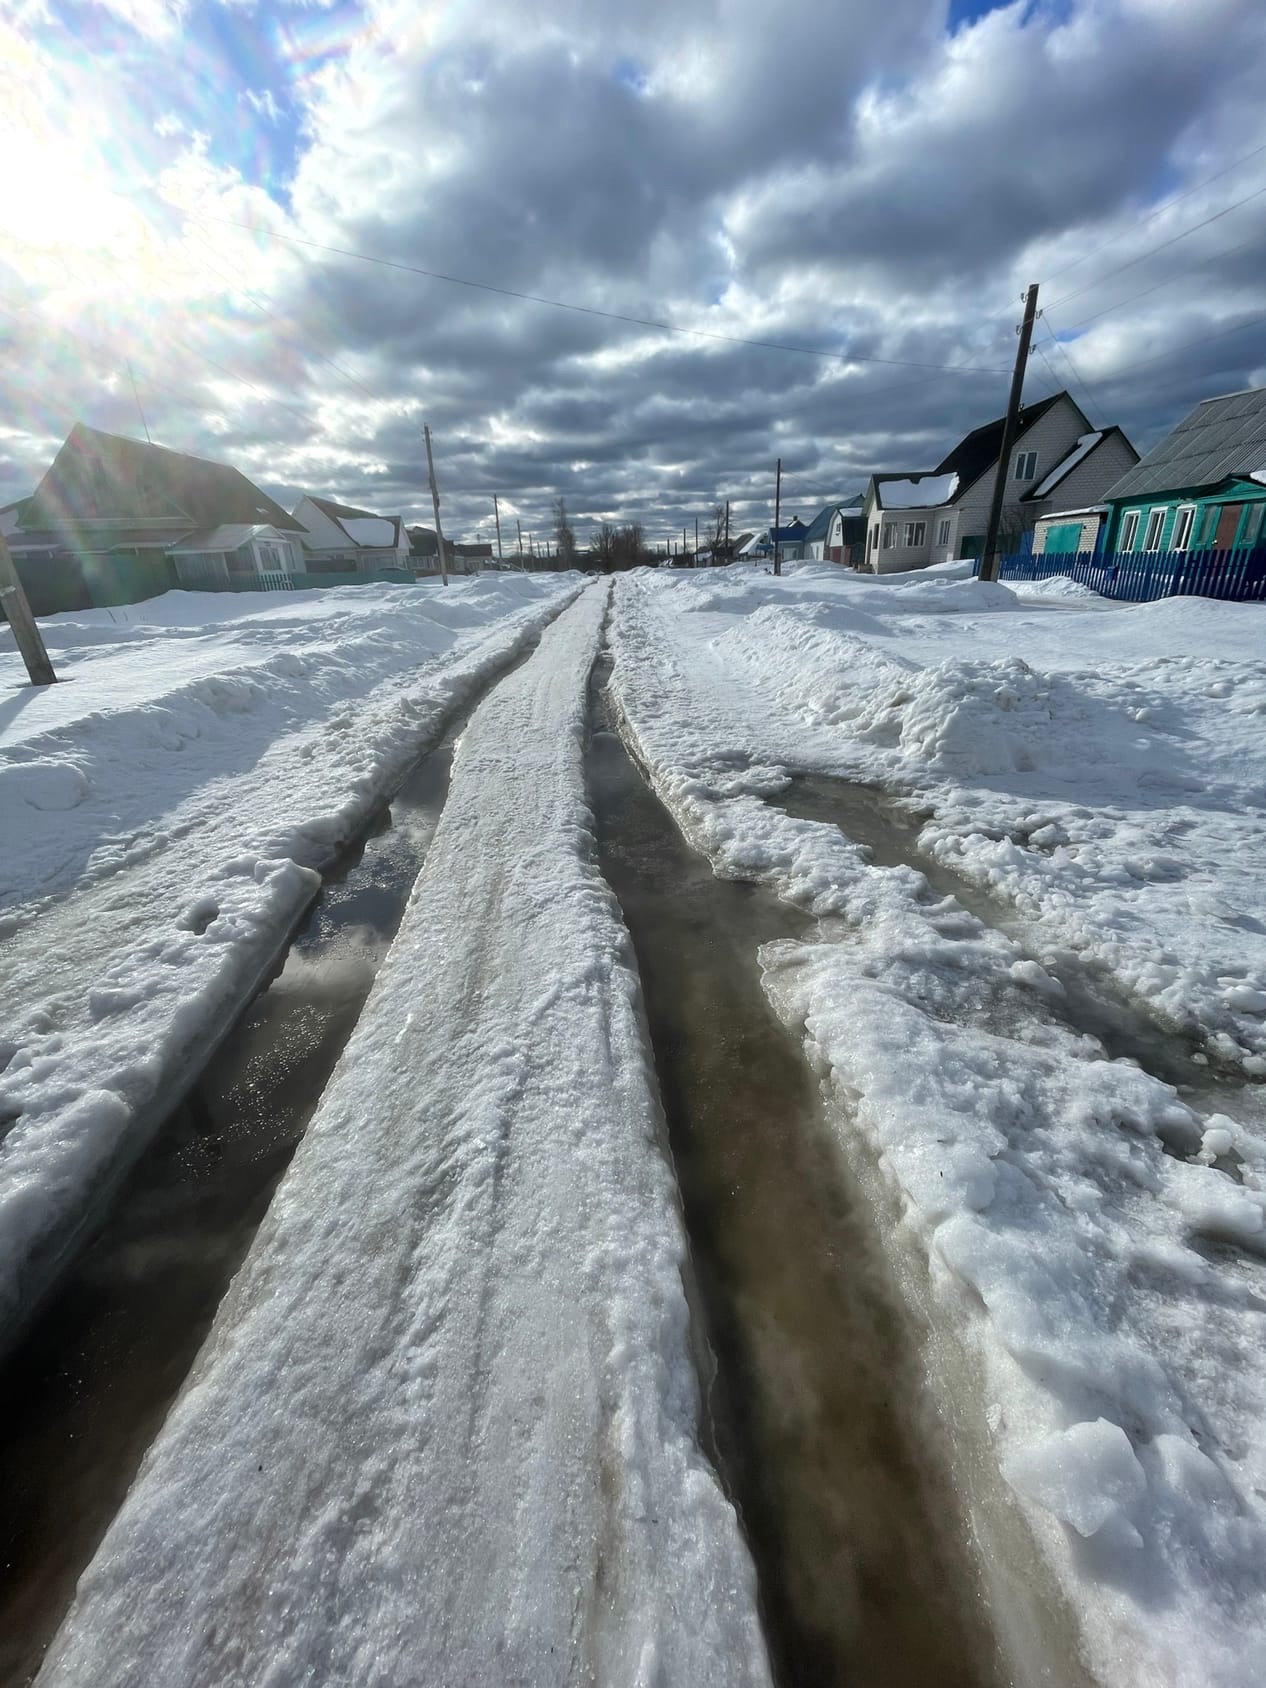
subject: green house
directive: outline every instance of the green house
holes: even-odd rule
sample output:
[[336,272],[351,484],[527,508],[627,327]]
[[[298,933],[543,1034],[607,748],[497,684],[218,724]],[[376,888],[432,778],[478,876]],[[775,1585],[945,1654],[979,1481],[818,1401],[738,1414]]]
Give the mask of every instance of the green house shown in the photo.
[[1157,446],[1107,490],[1103,553],[1143,553],[1243,550],[1266,546],[1266,387],[1204,400]]

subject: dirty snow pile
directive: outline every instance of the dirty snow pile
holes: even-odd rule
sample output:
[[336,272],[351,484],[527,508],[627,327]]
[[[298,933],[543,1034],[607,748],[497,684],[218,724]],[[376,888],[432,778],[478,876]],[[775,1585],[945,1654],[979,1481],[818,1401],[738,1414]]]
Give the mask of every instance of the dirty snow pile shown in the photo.
[[358,588],[265,595],[173,592],[144,604],[50,617],[41,624],[61,683],[40,692],[28,687],[8,629],[0,628],[0,946],[0,1343],[52,1278],[76,1235],[258,982],[319,883],[319,872],[365,821],[451,711],[551,618],[578,586],[577,577],[489,575],[443,587]]
[[594,587],[563,613],[532,658],[483,702],[459,743],[448,800],[413,899],[358,1025],[183,1393],[87,1573],[39,1678],[49,1688],[134,1684],[469,1684],[660,1683],[768,1688],[751,1565],[732,1509],[700,1450],[682,1271],[685,1243],[653,1088],[629,940],[594,860],[583,765],[585,691],[607,595]]
[[[1014,1598],[1015,1517],[1067,1600],[1085,1665],[1103,1685],[1247,1688],[1266,1679],[1266,1119],[1258,1081],[1266,1064],[1266,927],[1259,895],[1266,862],[1266,608],[1179,600],[1137,607],[1024,602],[1003,586],[980,586],[953,568],[879,582],[809,566],[778,580],[741,569],[621,581],[612,618],[613,682],[632,742],[683,829],[724,874],[760,880],[819,918],[808,940],[764,949],[765,988],[822,1073],[842,1151],[882,1211],[896,1200],[903,1220],[887,1241],[904,1287],[930,1320],[929,1381],[957,1428],[957,1457],[1013,1654],[1040,1659],[1058,1645],[1041,1613]],[[923,823],[914,862],[882,867],[839,826],[795,816],[798,773],[881,788]],[[1132,1059],[1113,1059],[1071,1005],[1077,980],[1146,1026],[1170,1027],[1166,1059],[1190,1080],[1180,1090]],[[963,900],[936,894],[917,868],[917,855],[959,876]]]

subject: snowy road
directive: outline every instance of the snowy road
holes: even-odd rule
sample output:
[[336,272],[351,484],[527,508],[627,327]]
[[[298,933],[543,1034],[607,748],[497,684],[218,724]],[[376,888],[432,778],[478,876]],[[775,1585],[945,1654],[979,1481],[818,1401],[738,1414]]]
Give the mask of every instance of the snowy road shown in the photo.
[[[46,633],[65,682],[43,693],[16,692],[0,714],[0,791],[6,848],[0,852],[0,942],[3,946],[0,1100],[0,1349],[72,1252],[81,1232],[258,983],[319,883],[318,872],[365,821],[454,709],[550,619],[577,581],[558,576],[477,578],[441,594],[440,587],[260,595],[172,593],[148,605],[53,618]],[[18,658],[0,642],[0,676],[15,673]]]
[[699,1450],[681,1271],[684,1242],[641,1025],[628,940],[594,862],[583,776],[585,691],[607,593],[593,587],[547,631],[536,655],[482,704],[460,744],[447,806],[409,910],[361,1020],[187,1388],[89,1571],[41,1676],[42,1684],[415,1684],[600,1682],[761,1684],[768,1679],[750,1568],[733,1512]]

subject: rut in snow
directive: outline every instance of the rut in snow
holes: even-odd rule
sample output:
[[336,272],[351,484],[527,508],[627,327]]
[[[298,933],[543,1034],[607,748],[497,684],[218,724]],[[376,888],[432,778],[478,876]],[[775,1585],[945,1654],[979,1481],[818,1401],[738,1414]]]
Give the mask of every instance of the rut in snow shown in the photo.
[[817,1088],[799,1047],[776,1019],[762,991],[755,951],[762,942],[798,934],[806,919],[755,886],[716,878],[706,860],[688,848],[616,733],[604,688],[611,660],[603,655],[593,673],[589,781],[602,869],[621,905],[633,943],[691,1249],[698,1317],[714,1374],[704,1379],[713,1455],[741,1515],[760,1581],[763,1612],[775,1668],[787,1688],[849,1683],[985,1685],[1003,1677],[956,1508],[936,1452],[942,1431],[925,1400],[914,1344],[860,1195],[849,1183],[825,1127]]
[[[1198,1115],[1225,1113],[1237,1118],[1259,1111],[1262,1086],[1214,1069],[1204,1051],[1203,1039],[1161,1026],[1115,987],[1111,978],[1067,950],[1034,946],[1034,933],[1024,920],[918,845],[926,814],[902,808],[880,787],[823,775],[794,773],[785,792],[767,799],[792,817],[835,825],[851,841],[864,847],[877,867],[907,866],[922,874],[937,897],[950,896],[985,925],[1007,936],[1059,983],[1061,994],[1043,997],[1040,1008],[1074,1032],[1096,1039],[1110,1059],[1128,1060],[1178,1090],[1184,1102]],[[1201,1150],[1199,1135],[1178,1133],[1161,1138],[1168,1151],[1187,1157]],[[1038,1011],[1029,993],[1025,992],[1028,1012]]]
[[122,1189],[103,1227],[2,1369],[0,1392],[0,1683],[29,1683],[86,1566],[181,1386],[353,1028],[402,915],[445,803],[454,744],[483,696],[528,657],[536,641],[477,694],[325,875],[322,891],[273,976],[216,1050],[194,1089],[158,1134]]

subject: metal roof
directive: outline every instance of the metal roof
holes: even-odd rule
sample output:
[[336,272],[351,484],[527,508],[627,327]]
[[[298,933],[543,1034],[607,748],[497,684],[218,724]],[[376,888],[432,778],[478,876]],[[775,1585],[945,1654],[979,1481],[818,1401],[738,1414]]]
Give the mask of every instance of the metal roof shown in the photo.
[[1165,439],[1108,489],[1105,497],[1115,499],[1178,491],[1217,483],[1233,476],[1248,476],[1266,467],[1266,387],[1203,400]]

